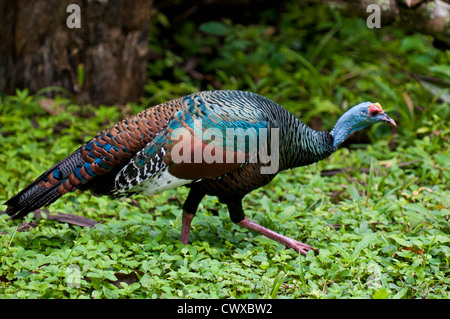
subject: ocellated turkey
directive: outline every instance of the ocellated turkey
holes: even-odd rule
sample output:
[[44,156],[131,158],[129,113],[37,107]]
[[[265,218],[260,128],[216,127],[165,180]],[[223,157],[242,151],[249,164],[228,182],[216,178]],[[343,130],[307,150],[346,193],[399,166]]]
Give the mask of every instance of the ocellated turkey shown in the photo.
[[[136,194],[153,194],[183,185],[191,188],[183,206],[181,241],[187,245],[191,222],[203,197],[207,195],[217,196],[220,202],[227,205],[231,219],[235,223],[275,240],[303,254],[314,248],[254,223],[245,216],[242,204],[243,197],[250,192],[267,184],[281,171],[317,162],[331,155],[348,136],[376,122],[384,122],[396,125],[378,103],[363,102],[345,112],[330,132],[316,131],[307,126],[280,105],[262,96],[245,91],[217,90],[196,93],[151,107],[100,132],[67,157],[46,171],[28,186],[6,202],[6,213],[14,218],[19,218],[43,206],[51,204],[66,193],[78,190],[90,190],[96,194],[103,194],[115,197],[127,197]],[[270,165],[275,164],[276,171],[266,171],[270,163],[257,153],[263,151],[262,144],[266,153],[276,151],[278,158],[273,157]],[[233,143],[224,138],[231,129],[234,134]],[[242,134],[244,145],[235,146]],[[250,141],[254,136],[257,142],[252,148]],[[208,131],[209,135],[200,139]],[[222,139],[217,138],[223,133]]]

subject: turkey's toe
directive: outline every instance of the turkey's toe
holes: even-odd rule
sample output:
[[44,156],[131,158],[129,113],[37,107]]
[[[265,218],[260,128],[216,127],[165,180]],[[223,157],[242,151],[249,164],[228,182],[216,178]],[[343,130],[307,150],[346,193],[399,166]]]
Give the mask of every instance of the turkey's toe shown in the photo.
[[308,251],[313,250],[315,254],[318,254],[319,251],[320,250],[313,247],[303,243],[299,242],[295,240],[291,239],[289,242],[285,243],[286,246],[295,250],[303,255],[306,255]]

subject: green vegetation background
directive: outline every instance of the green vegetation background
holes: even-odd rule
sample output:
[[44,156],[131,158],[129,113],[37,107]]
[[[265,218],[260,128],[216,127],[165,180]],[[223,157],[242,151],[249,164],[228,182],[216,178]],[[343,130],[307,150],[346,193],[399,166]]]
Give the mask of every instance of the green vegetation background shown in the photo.
[[[368,29],[363,19],[345,16],[320,6],[298,8],[293,0],[282,13],[264,9],[249,25],[229,19],[201,22],[186,20],[173,23],[161,12],[154,12],[150,45],[156,58],[150,62],[146,96],[140,103],[119,106],[81,107],[69,98],[57,98],[53,106],[43,108],[42,93],[32,96],[25,90],[0,98],[0,202],[5,201],[97,132],[122,118],[152,105],[196,91],[216,88],[249,90],[265,96],[284,106],[314,128],[329,130],[345,109],[362,101],[380,102],[399,126],[395,130],[385,125],[377,125],[359,134],[327,160],[307,167],[281,173],[271,184],[248,195],[245,201],[246,212],[255,222],[321,249],[319,255],[301,256],[277,243],[240,228],[230,221],[226,208],[209,196],[203,201],[192,227],[191,243],[185,247],[178,241],[181,228],[181,205],[188,192],[183,188],[148,197],[141,196],[119,201],[78,192],[69,194],[50,206],[50,211],[78,214],[103,223],[91,229],[40,219],[24,218],[33,227],[19,232],[21,223],[0,215],[0,298],[423,298],[450,298],[449,173],[449,90],[437,85],[450,81],[449,52],[434,48],[430,37],[387,26],[377,29]],[[334,175],[320,175],[323,170],[353,168]]]

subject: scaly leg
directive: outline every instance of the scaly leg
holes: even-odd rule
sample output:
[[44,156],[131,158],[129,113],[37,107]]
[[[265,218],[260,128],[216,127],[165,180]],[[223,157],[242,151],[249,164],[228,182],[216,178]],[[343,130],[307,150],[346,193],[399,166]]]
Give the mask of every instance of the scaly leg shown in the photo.
[[316,254],[319,250],[312,247],[297,241],[291,238],[282,235],[273,231],[253,222],[246,217],[242,221],[237,223],[238,225],[246,228],[268,237],[278,242],[283,244],[289,248],[291,248],[304,255],[310,250],[314,250]]
[[182,224],[182,228],[180,241],[184,244],[188,244],[189,240],[190,226],[193,219],[197,210],[199,204],[205,195],[205,193],[201,192],[194,186],[192,186],[188,196],[183,206]]
[[196,214],[192,214],[188,213],[184,210],[183,211],[182,220],[182,224],[181,239],[180,239],[183,244],[188,244],[189,238],[190,228],[191,222],[195,215]]
[[282,235],[264,227],[248,219],[244,214],[242,206],[241,198],[239,199],[234,199],[226,203],[227,204],[232,221],[238,225],[249,229],[274,240],[285,245],[286,247],[291,248],[304,255],[310,250],[314,250],[316,254],[319,250],[312,247],[297,241],[293,239]]

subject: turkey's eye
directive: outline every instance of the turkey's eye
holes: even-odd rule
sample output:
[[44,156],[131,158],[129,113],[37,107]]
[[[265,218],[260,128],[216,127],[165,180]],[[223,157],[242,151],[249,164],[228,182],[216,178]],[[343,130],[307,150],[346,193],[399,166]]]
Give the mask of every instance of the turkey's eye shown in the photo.
[[378,115],[384,111],[382,110],[381,106],[377,103],[374,104],[369,107],[369,114],[373,117],[377,116]]

